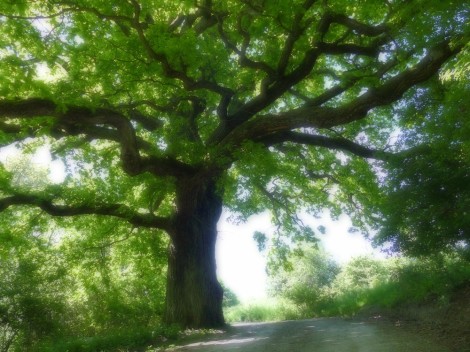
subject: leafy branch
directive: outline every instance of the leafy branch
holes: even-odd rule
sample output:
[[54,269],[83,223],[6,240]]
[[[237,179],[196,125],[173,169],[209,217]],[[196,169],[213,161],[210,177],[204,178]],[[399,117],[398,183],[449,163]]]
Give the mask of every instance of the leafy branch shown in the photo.
[[[192,173],[192,167],[169,157],[160,158],[155,156],[141,157],[139,152],[140,148],[151,151],[151,146],[143,140],[137,137],[131,122],[128,118],[117,111],[104,108],[93,109],[77,106],[66,106],[66,112],[61,112],[59,106],[51,100],[34,98],[18,100],[0,100],[0,118],[13,119],[22,119],[46,116],[55,119],[51,128],[51,136],[57,138],[82,134],[91,139],[105,139],[117,142],[121,148],[120,157],[124,171],[130,175],[137,175],[147,171],[159,176],[173,176],[178,177]],[[21,132],[21,127],[9,124],[1,123],[0,130],[10,133]],[[29,134],[34,136],[34,130],[30,129]]]
[[57,204],[51,199],[36,195],[30,194],[16,194],[0,199],[0,213],[9,207],[25,205],[39,208],[49,215],[57,217],[65,217],[85,215],[95,215],[115,217],[126,221],[135,226],[154,228],[159,228],[165,230],[169,228],[170,222],[168,218],[156,216],[152,214],[146,214],[136,213],[127,206],[122,204],[87,204],[67,205]]

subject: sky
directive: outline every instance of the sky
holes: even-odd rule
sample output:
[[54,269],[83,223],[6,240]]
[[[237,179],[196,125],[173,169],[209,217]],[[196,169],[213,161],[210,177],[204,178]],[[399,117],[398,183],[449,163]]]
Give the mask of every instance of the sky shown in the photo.
[[[266,256],[258,251],[256,243],[253,239],[253,232],[258,231],[269,234],[273,232],[274,227],[270,222],[270,217],[267,212],[262,214],[250,217],[246,223],[239,225],[235,225],[228,220],[230,213],[224,210],[218,225],[218,238],[216,254],[218,277],[227,287],[233,291],[242,302],[249,302],[255,300],[261,300],[267,297]],[[314,228],[321,224],[326,227],[326,234],[318,234],[320,241],[320,246],[340,264],[347,263],[351,258],[361,255],[371,255],[378,258],[382,258],[386,256],[378,250],[373,248],[369,242],[361,234],[354,234],[347,232],[352,223],[345,215],[337,221],[333,221],[326,215],[320,219],[314,219],[305,215],[301,216],[304,223],[309,224]]]
[[[246,223],[234,224],[229,219],[231,214],[225,210],[222,214],[218,224],[218,239],[216,249],[217,271],[219,279],[229,288],[233,291],[242,302],[246,302],[267,298],[266,253],[260,253],[253,238],[254,231],[259,231],[268,235],[274,231],[274,227],[270,221],[270,217],[268,212],[250,217]],[[320,246],[340,264],[344,264],[353,257],[364,254],[379,257],[385,256],[377,250],[373,249],[369,242],[359,234],[354,234],[347,232],[351,224],[348,218],[344,216],[337,221],[333,221],[326,215],[320,219],[315,219],[302,214],[302,219],[305,224],[310,224],[312,228],[316,228],[319,224],[326,226],[326,234],[318,234],[320,241]],[[49,176],[52,182],[61,182],[65,176],[64,165],[58,160],[52,160],[48,148],[39,148],[33,158],[35,164],[47,166],[51,169]],[[17,149],[11,146],[0,149],[0,162],[4,163],[17,153]]]

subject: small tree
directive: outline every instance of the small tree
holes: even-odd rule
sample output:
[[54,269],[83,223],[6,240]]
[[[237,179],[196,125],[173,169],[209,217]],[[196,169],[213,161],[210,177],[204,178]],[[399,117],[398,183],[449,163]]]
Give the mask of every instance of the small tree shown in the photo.
[[305,307],[310,315],[321,313],[315,311],[320,301],[328,294],[327,292],[331,284],[340,270],[339,266],[328,254],[321,250],[312,247],[304,248],[304,249],[296,255],[291,255],[288,259],[288,264],[283,267],[279,267],[270,272],[269,290],[273,295],[286,298],[298,305]]
[[366,256],[361,256],[354,258],[343,267],[336,278],[333,286],[337,294],[344,292],[364,291],[372,288],[379,284],[384,284],[389,280],[391,273],[385,261],[376,259]]

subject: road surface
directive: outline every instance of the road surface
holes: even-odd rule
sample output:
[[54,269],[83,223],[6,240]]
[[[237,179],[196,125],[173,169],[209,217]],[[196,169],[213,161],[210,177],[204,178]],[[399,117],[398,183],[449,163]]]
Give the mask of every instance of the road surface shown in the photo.
[[360,322],[351,320],[349,321],[336,318],[309,319],[307,320],[249,324],[237,324],[233,326],[226,332],[206,337],[203,341],[187,342],[166,351],[212,351],[216,352],[231,351],[256,352],[301,352],[305,351],[314,352],[450,352],[446,348],[419,336],[409,333],[403,328],[397,325]]

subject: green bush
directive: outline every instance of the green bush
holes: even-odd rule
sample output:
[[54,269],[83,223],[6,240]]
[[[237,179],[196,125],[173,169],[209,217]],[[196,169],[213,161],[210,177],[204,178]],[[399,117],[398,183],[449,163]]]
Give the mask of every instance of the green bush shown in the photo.
[[269,292],[275,297],[291,301],[303,311],[303,315],[315,316],[318,308],[318,304],[324,301],[328,290],[340,270],[338,265],[328,254],[321,250],[314,247],[304,247],[301,252],[292,255],[289,259],[289,265],[283,267],[279,267],[270,272]]

